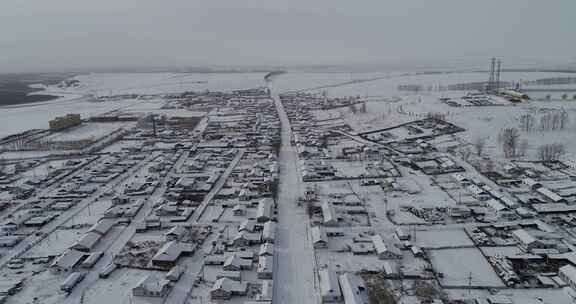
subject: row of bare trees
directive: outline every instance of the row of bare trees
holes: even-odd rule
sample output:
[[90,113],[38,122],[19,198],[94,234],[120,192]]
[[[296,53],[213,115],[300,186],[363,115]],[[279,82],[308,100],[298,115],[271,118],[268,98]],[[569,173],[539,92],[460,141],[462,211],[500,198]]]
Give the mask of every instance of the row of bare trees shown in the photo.
[[445,113],[437,112],[428,112],[426,116],[427,118],[432,119],[438,120],[441,121],[446,121],[446,115]]
[[557,161],[564,155],[566,150],[564,144],[560,143],[555,143],[553,144],[545,144],[538,147],[537,153],[539,160],[546,164],[549,164],[553,162]]
[[525,132],[543,131],[558,130],[563,130],[567,128],[569,123],[569,116],[567,112],[563,109],[561,110],[556,110],[539,116],[538,120],[535,115],[530,113],[524,114],[520,117],[520,129]]

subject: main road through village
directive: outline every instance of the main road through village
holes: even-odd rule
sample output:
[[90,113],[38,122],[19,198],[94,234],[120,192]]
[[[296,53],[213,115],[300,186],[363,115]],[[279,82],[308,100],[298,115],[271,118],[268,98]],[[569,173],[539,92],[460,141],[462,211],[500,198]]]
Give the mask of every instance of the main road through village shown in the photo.
[[315,290],[318,285],[315,278],[316,268],[314,257],[314,252],[310,238],[308,226],[309,220],[303,208],[297,207],[296,202],[302,191],[298,168],[298,157],[296,149],[291,143],[291,128],[287,114],[277,94],[272,94],[281,122],[281,138],[282,142],[279,157],[280,171],[278,201],[278,230],[277,234],[274,279],[275,289],[273,302],[279,304],[298,304],[318,303],[319,295]]

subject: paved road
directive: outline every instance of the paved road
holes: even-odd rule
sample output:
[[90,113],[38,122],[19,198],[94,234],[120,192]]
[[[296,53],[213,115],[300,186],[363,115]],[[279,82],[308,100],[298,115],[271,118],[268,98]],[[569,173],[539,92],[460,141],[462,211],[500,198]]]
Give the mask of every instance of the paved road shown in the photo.
[[278,233],[276,243],[276,258],[274,304],[290,304],[297,303],[301,304],[312,303],[318,303],[318,293],[315,289],[315,271],[314,252],[311,242],[308,237],[308,218],[304,209],[296,207],[296,202],[302,191],[297,166],[298,158],[296,150],[290,143],[290,137],[291,131],[288,117],[281,103],[278,95],[273,95],[280,117],[282,129],[281,133],[282,141],[279,158],[280,167],[278,209]]

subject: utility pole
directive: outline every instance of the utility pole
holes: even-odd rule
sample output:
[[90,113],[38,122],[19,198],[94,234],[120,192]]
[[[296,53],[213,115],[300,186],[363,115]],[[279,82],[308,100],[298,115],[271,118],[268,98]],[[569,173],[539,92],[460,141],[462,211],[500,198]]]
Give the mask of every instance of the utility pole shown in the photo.
[[496,92],[497,90],[497,93],[500,88],[501,70],[501,60],[498,60],[497,65],[496,83]]
[[153,115],[152,117],[153,133],[153,137],[157,137],[156,123],[156,119]]
[[472,272],[469,272],[468,281],[468,293],[470,296],[471,291],[472,279]]

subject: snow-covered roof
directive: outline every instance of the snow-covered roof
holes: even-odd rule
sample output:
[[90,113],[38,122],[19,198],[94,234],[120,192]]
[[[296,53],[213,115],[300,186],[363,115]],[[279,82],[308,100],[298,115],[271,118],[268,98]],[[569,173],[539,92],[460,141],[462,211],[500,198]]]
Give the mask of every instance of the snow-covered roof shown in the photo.
[[559,202],[563,200],[563,198],[557,194],[546,188],[542,187],[536,189],[537,192],[554,202]]
[[262,237],[266,240],[273,240],[275,239],[276,231],[276,223],[271,221],[269,221],[264,224],[263,233]]
[[107,218],[103,218],[91,227],[89,231],[91,231],[104,235],[116,224],[116,220],[114,219]]
[[272,273],[273,271],[273,256],[260,256],[258,260],[258,273]]
[[491,200],[487,200],[486,203],[489,207],[498,212],[505,210],[509,208],[503,204],[499,201],[495,199],[489,199]]
[[337,298],[341,298],[341,293],[337,275],[335,272],[328,269],[324,269],[319,271],[320,285],[320,289],[322,297],[328,297],[326,296]]
[[273,255],[274,253],[274,245],[269,243],[264,243],[262,244],[261,244],[258,255],[260,256],[267,255]]
[[322,242],[322,243],[326,243],[328,242],[328,238],[326,232],[323,228],[324,227],[317,226],[315,226],[311,228],[311,233],[313,244],[316,244]]
[[89,250],[93,248],[100,239],[101,235],[97,233],[89,231],[83,235],[76,241],[72,247],[75,249],[77,249],[81,250],[85,249]]
[[161,279],[156,276],[152,274],[144,277],[140,280],[134,288],[140,288],[152,293],[162,293],[169,285],[170,281],[166,279]]
[[50,268],[55,268],[70,269],[77,265],[84,256],[85,254],[82,252],[73,249],[69,249],[60,256],[51,264]]
[[324,223],[327,224],[337,222],[337,218],[335,213],[330,203],[326,200],[322,202],[321,206]]
[[211,290],[212,291],[218,290],[222,290],[228,292],[245,292],[247,288],[247,284],[243,282],[240,282],[236,281],[226,278],[221,278],[217,280],[216,280]]
[[522,229],[519,229],[512,232],[512,234],[524,245],[528,245],[533,243],[537,241],[537,239],[528,233],[526,230]]
[[257,209],[257,218],[265,218],[269,219],[272,218],[272,202],[267,199],[263,199],[259,201]]
[[347,273],[339,276],[339,281],[342,292],[344,299],[345,304],[363,304],[364,302],[360,294],[361,288],[364,288],[363,284],[360,279],[354,274]]

